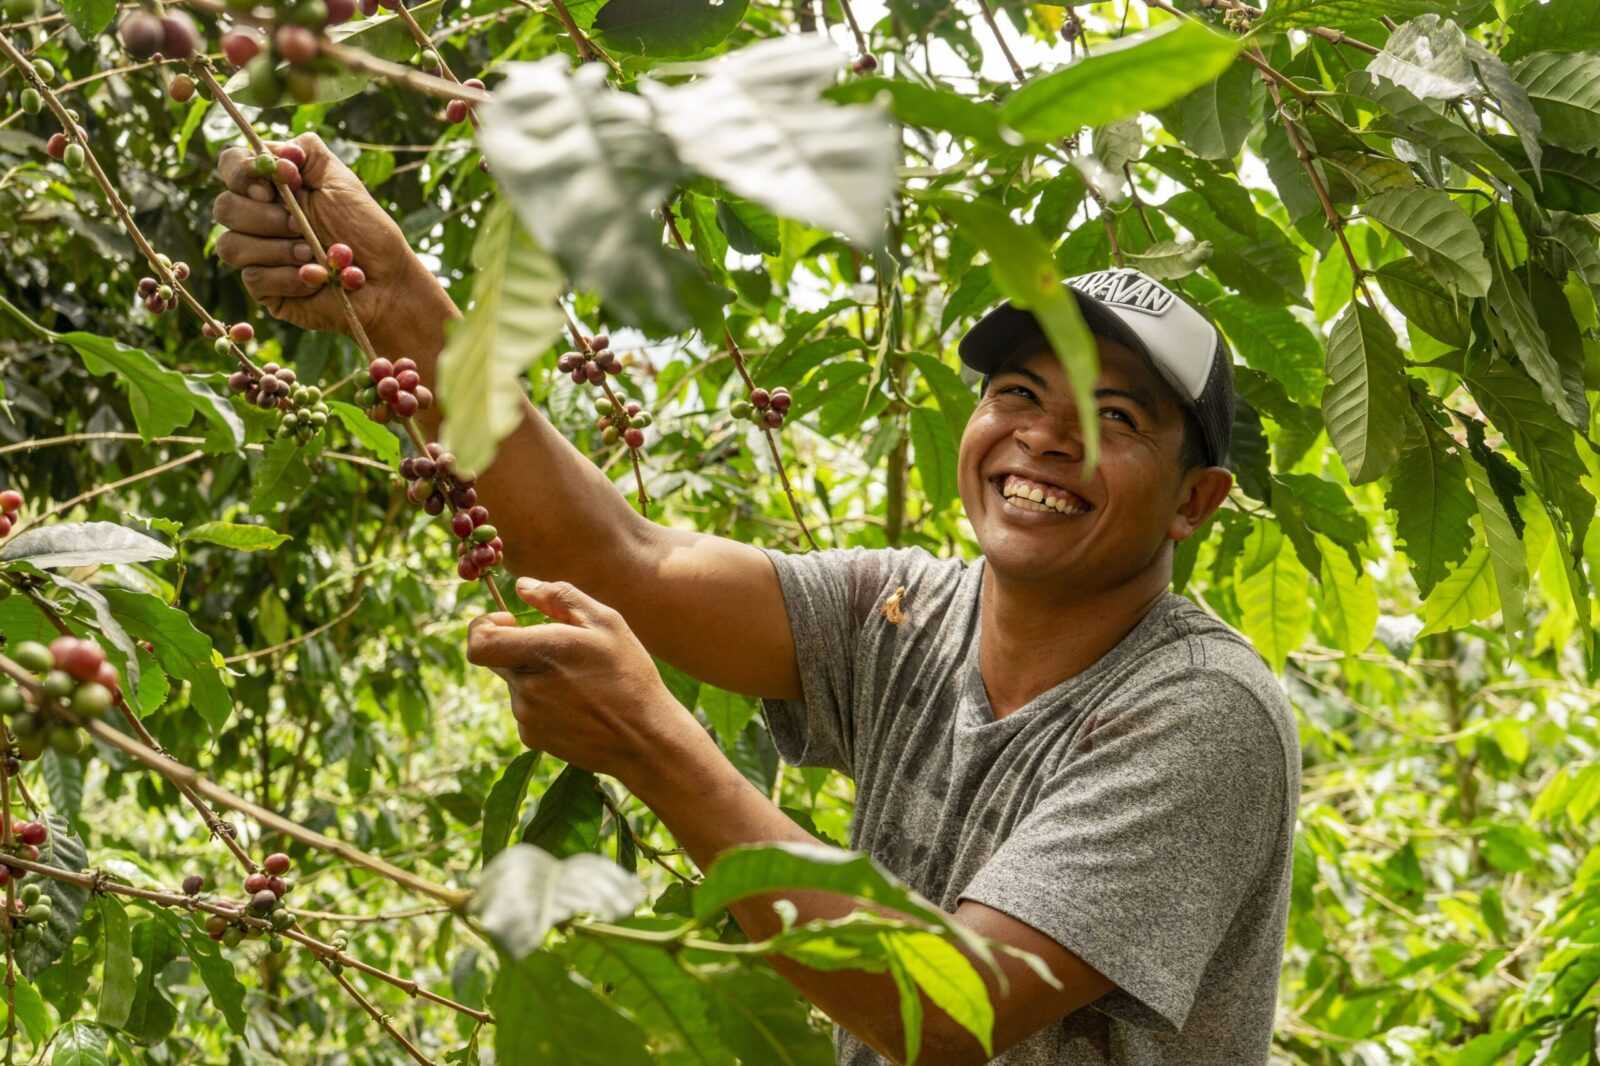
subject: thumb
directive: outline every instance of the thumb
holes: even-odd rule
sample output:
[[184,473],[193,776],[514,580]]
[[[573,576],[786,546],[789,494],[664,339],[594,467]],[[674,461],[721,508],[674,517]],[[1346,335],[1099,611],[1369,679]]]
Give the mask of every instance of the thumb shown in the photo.
[[536,608],[556,622],[592,628],[604,628],[615,615],[611,609],[568,582],[545,582],[523,576],[516,583],[516,592],[523,601]]
[[354,174],[333,152],[317,134],[308,132],[295,137],[292,142],[297,145],[305,152],[306,162],[302,168],[302,175],[306,185],[312,189],[345,182],[360,184]]

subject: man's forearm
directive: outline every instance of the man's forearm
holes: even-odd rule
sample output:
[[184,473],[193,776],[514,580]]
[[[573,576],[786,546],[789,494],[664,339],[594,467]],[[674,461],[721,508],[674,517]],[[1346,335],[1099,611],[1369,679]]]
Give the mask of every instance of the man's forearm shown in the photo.
[[[739,845],[774,843],[823,843],[799,826],[742,776],[703,729],[691,722],[680,735],[669,738],[644,767],[628,775],[623,783],[653,810],[702,870],[724,852]],[[831,1018],[895,1062],[902,1060],[905,1046],[897,986],[889,975],[852,971],[817,971],[780,957],[770,957],[771,965]],[[794,905],[799,923],[843,917],[860,908],[852,899],[829,893],[791,892],[745,899],[729,909],[752,942],[778,934],[783,928],[772,904],[782,898]],[[980,1046],[968,1033],[924,998],[923,1044],[926,1061],[944,1064],[985,1061]]]

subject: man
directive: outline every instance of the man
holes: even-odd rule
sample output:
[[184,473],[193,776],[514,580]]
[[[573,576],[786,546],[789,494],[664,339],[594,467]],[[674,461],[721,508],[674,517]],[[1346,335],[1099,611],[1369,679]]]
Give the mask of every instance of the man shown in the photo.
[[[520,595],[553,622],[521,629],[503,613],[473,623],[468,656],[505,677],[523,742],[619,780],[654,810],[701,867],[736,844],[814,839],[743,778],[659,678],[650,654],[722,688],[761,697],[777,747],[792,762],[833,766],[857,780],[853,841],[976,932],[1040,957],[1059,980],[1059,988],[1004,954],[1008,994],[986,973],[996,1003],[995,1046],[1003,1063],[1242,1064],[1267,1060],[1288,898],[1298,760],[1293,719],[1270,672],[1239,635],[1169,589],[1173,548],[1213,514],[1232,486],[1224,464],[1233,404],[1228,352],[1212,325],[1169,290],[1135,272],[1107,271],[1082,280],[1075,292],[1096,336],[1103,368],[1096,389],[1102,456],[1092,475],[1083,466],[1083,433],[1062,367],[1028,314],[1002,305],[962,340],[961,357],[986,378],[959,452],[961,498],[984,557],[971,565],[914,551],[833,551],[791,556],[649,522],[532,407],[477,484],[501,531]],[[429,380],[454,307],[353,174],[307,134],[304,203],[319,232],[352,245],[370,280],[355,301],[380,355],[414,357]],[[308,328],[343,329],[336,297],[301,286],[295,268],[310,255],[241,150],[223,153],[219,253],[275,315]],[[904,1053],[896,990],[887,975],[814,972],[779,959],[778,969],[839,1025],[840,1061],[859,1065]],[[922,1044],[928,1063],[982,1062],[977,1042],[929,1003]],[[800,921],[845,915],[853,904],[828,894],[789,895]],[[780,927],[769,898],[733,908],[746,933],[759,940]]]

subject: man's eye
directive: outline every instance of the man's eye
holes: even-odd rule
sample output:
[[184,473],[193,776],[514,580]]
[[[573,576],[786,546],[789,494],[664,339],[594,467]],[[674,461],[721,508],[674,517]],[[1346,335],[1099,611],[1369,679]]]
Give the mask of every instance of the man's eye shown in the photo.
[[1122,409],[1111,407],[1107,407],[1100,410],[1102,417],[1109,416],[1119,419],[1126,423],[1130,427],[1137,428],[1136,423],[1132,416]]
[[1031,399],[1035,398],[1033,392],[1025,386],[1019,385],[1005,386],[1001,391],[1002,394],[1012,394]]

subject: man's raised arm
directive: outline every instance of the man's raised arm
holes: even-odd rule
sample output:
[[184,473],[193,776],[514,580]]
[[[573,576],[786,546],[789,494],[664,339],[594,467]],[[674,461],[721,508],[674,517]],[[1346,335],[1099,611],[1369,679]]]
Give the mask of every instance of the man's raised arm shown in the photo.
[[[801,693],[794,647],[776,574],[767,559],[753,547],[721,538],[659,526],[637,514],[606,476],[524,400],[525,417],[477,480],[477,488],[504,540],[506,563],[517,574],[570,582],[618,610],[651,653],[714,685],[752,695],[793,698]],[[306,154],[299,200],[322,238],[350,244],[367,276],[367,284],[350,297],[379,355],[415,359],[424,383],[433,388],[447,323],[461,314],[408,244],[400,229],[357,178],[313,133],[292,141]],[[246,289],[275,316],[305,328],[342,332],[348,330],[337,291],[304,285],[297,270],[313,256],[268,183],[253,175],[249,152],[231,147],[220,156],[219,171],[227,190],[216,199],[213,217],[227,229],[216,245],[222,260],[241,269]],[[436,411],[420,417],[430,439],[439,430]]]

